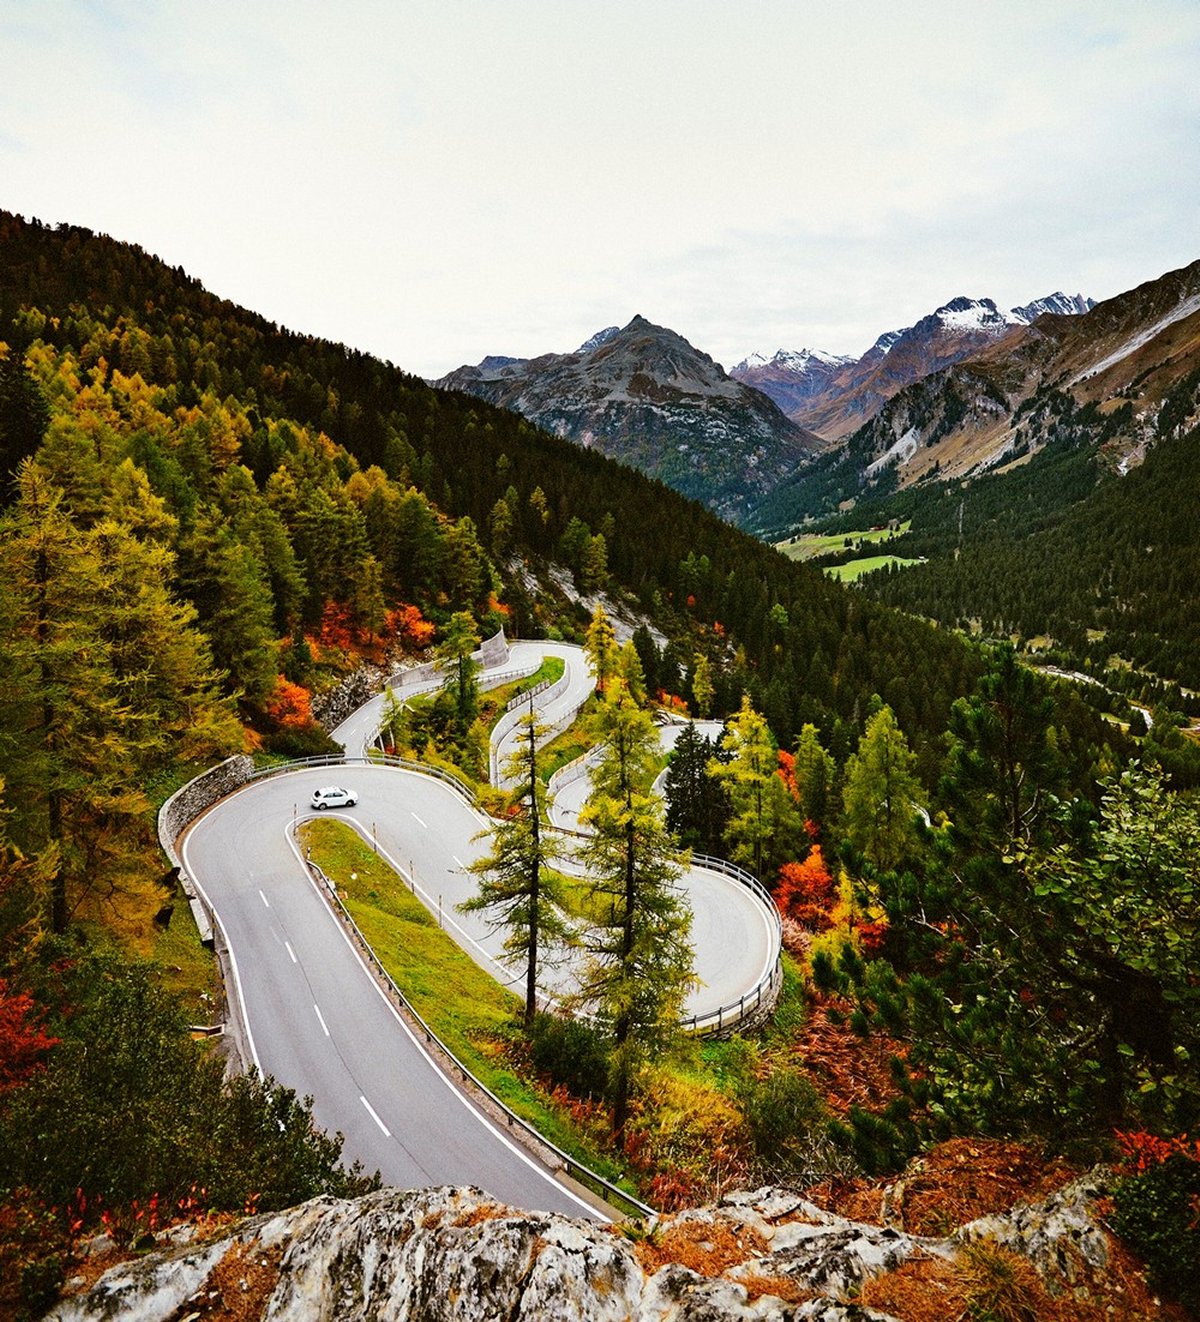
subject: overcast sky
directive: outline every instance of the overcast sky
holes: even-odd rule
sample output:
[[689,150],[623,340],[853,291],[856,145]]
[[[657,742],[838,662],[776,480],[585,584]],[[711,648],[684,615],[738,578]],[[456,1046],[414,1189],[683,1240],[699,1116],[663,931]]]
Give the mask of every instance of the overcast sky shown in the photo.
[[1060,288],[1105,298],[1200,257],[1200,4],[1195,0],[593,0],[285,0],[178,0],[4,0],[0,7],[0,206],[48,221],[77,223],[144,246],[221,294],[294,329],[345,341],[428,377],[489,354],[569,351],[597,329],[641,315],[673,328],[728,367],[750,352],[807,346],[861,354],[881,331],[905,325],[959,293],[1014,305]]

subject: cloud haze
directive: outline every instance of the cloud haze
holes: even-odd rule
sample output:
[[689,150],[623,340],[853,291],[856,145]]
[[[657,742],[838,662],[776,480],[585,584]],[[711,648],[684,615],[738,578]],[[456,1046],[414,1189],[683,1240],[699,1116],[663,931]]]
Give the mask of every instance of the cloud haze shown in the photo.
[[224,295],[297,329],[344,340],[428,376],[495,351],[519,354],[571,349],[597,328],[640,314],[673,327],[727,366],[750,351],[809,345],[851,353],[960,292],[1014,305],[1059,288],[1105,297],[1200,257],[1200,10],[1191,0],[966,5],[948,0],[833,5],[783,0],[654,0],[368,3],[76,3],[5,5],[0,18],[0,205],[47,221],[79,223],[143,245]]

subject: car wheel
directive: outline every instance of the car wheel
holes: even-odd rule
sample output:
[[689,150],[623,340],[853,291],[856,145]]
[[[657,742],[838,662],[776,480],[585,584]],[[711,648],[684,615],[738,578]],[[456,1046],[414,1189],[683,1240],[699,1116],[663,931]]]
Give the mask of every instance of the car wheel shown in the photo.
[[347,806],[356,806],[357,802],[357,797],[352,797],[347,800]]
[[318,811],[325,810],[327,806],[327,804],[323,802],[319,802],[319,803],[315,805]]

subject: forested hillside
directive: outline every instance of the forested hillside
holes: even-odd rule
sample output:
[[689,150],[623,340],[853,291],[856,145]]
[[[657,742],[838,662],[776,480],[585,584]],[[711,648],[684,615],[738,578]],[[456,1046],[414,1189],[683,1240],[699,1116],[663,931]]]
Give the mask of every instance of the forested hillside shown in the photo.
[[[386,363],[329,342],[298,336],[220,300],[139,249],[71,227],[48,228],[7,215],[0,222],[0,306],[11,347],[4,379],[15,383],[20,355],[56,414],[43,461],[83,518],[99,512],[95,488],[129,458],[169,520],[163,537],[179,555],[178,581],[249,716],[268,707],[276,668],[304,682],[303,645],[285,646],[338,613],[359,633],[383,629],[383,612],[401,601],[436,621],[469,606],[487,627],[505,618],[516,633],[534,634],[551,623],[531,592],[512,575],[495,576],[509,557],[560,557],[591,588],[607,581],[636,597],[678,643],[668,659],[664,688],[685,687],[696,650],[712,655],[720,708],[734,707],[745,687],[768,709],[782,739],[790,740],[805,721],[852,723],[873,691],[888,696],[922,746],[943,727],[951,699],[968,687],[978,663],[955,640],[843,592],[628,469],[547,435],[505,411],[431,387]],[[9,472],[37,442],[26,388],[10,383],[3,397],[17,400],[3,424],[3,468]],[[236,579],[248,608],[217,610]],[[908,683],[913,655],[921,655],[925,684]],[[490,602],[498,591],[509,614]]]

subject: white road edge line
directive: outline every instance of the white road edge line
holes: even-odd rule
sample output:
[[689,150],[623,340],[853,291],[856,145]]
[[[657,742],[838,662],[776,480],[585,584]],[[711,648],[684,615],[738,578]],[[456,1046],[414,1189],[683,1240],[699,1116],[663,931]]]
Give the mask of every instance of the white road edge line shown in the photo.
[[262,1078],[264,1074],[251,1027],[248,1011],[243,993],[239,969],[235,953],[219,915],[197,878],[188,858],[188,851],[192,836],[199,822],[189,827],[182,843],[182,856],[187,875],[199,893],[216,928],[220,930],[228,958],[236,992],[236,1005],[256,1073]]
[[330,1033],[326,1023],[320,1010],[318,1005],[314,1002],[313,1008],[326,1038],[330,1037]]
[[391,1137],[391,1133],[387,1127],[371,1105],[364,1096],[360,1094],[360,1100],[367,1111],[387,1139]]
[[[535,1160],[531,1155],[496,1127],[457,1086],[420,1041],[371,971],[343,925],[321,892],[319,886],[306,865],[288,824],[284,829],[285,837],[305,876],[321,898],[332,922],[377,993],[403,1031],[451,1093],[477,1121],[536,1174],[581,1207],[589,1217],[597,1217],[607,1223],[611,1220],[591,1204],[577,1195],[548,1169]],[[364,1096],[363,1105],[371,1109]]]

